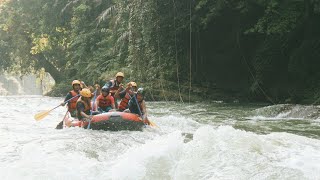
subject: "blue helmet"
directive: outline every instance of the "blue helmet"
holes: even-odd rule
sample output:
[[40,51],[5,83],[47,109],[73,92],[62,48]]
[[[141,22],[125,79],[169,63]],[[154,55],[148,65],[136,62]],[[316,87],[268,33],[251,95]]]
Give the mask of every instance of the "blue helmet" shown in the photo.
[[108,86],[103,86],[101,90],[102,92],[106,92],[109,93],[110,89]]

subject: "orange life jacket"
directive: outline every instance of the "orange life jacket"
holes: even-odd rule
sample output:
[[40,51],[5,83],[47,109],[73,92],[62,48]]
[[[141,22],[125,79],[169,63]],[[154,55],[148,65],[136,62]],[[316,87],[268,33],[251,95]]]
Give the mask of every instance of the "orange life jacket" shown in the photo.
[[98,106],[104,108],[110,106],[111,106],[111,100],[112,96],[108,95],[104,97],[103,95],[99,95],[97,99],[98,101],[99,99],[99,103]]
[[[87,104],[86,102],[81,99],[83,98],[80,98],[78,99],[76,104],[80,103],[80,102],[84,104],[85,108],[83,111],[85,113],[89,115],[90,115],[91,105],[91,103]],[[78,119],[82,119],[84,117],[79,113],[81,112],[77,111],[77,115]]]
[[[73,99],[68,102],[68,111],[71,112],[72,112],[76,110],[76,106],[77,100],[80,98],[78,97],[77,97]],[[78,95],[78,93],[73,90],[68,93],[70,93],[72,97],[74,97]]]
[[120,105],[119,106],[119,110],[123,111],[124,110],[127,108],[129,100],[131,99],[131,97],[127,92],[125,96],[125,97],[121,99]]

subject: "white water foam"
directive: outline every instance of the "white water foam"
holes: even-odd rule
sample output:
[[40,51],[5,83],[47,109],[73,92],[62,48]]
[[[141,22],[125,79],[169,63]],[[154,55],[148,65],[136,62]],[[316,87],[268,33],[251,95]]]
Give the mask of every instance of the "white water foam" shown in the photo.
[[[58,130],[53,129],[62,118],[66,109],[59,107],[44,119],[38,122],[33,119],[33,115],[40,110],[50,109],[61,102],[64,98],[32,97],[0,97],[0,103],[7,105],[0,108],[2,119],[0,126],[0,167],[1,179],[92,179],[96,180],[115,179],[173,179],[177,180],[210,179],[314,179],[320,179],[320,140],[313,139],[288,133],[273,133],[266,135],[262,135],[235,129],[230,126],[221,126],[217,127],[196,122],[193,118],[175,114],[164,115],[160,117],[150,115],[150,119],[156,123],[161,129],[146,129],[142,132],[130,132],[126,131],[116,132],[94,131],[77,128]],[[186,132],[192,137],[186,141],[184,136]]]
[[183,146],[183,137],[181,136],[181,132],[178,131],[155,139],[151,141],[146,142],[144,145],[131,149],[117,160],[115,164],[111,170],[112,179],[162,179],[170,179],[171,171],[176,161],[179,159],[181,150]]
[[207,126],[198,129],[194,135],[194,139],[185,145],[183,154],[176,168],[175,172],[174,179],[320,179],[320,166],[316,163],[320,161],[320,141],[308,138],[285,133],[273,133],[269,135],[259,135],[223,126],[217,129]]

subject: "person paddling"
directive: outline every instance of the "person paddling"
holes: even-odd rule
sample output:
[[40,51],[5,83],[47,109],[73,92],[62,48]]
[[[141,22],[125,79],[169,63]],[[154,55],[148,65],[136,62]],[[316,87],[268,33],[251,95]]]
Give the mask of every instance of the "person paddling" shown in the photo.
[[131,97],[132,96],[133,96],[135,91],[137,91],[137,84],[134,82],[129,82],[127,85],[126,89],[123,89],[123,87],[120,88],[119,91],[116,92],[115,96],[120,97],[121,99],[121,101],[118,108],[119,111],[125,111],[123,110],[127,109],[129,101],[130,101]]
[[82,83],[78,80],[74,80],[73,82],[72,80],[72,86],[73,90],[69,91],[68,94],[67,94],[63,103],[60,104],[61,106],[65,106],[66,103],[64,103],[66,101],[70,100],[68,99],[74,98],[71,100],[68,102],[67,101],[68,106],[68,111],[69,111],[71,116],[74,117],[76,117],[76,106],[77,100],[80,98],[78,97],[75,98],[72,97],[79,96],[79,93],[81,88],[80,84]]
[[115,107],[118,108],[117,98],[115,95],[119,88],[122,84],[121,84],[124,78],[124,73],[120,72],[119,71],[116,75],[116,79],[113,79],[107,82],[104,86],[106,86],[111,89],[110,90],[111,96],[113,96],[115,101]]
[[145,92],[143,88],[139,88],[135,94],[131,98],[128,104],[128,108],[130,112],[135,114],[139,115],[144,122],[148,124],[149,124],[149,122],[147,116],[146,104],[144,98]]
[[90,117],[91,111],[91,95],[92,97],[91,91],[87,88],[85,88],[80,91],[80,96],[81,96],[77,101],[76,106],[77,112],[77,116],[78,120],[83,121],[89,121],[92,117],[91,115]]
[[[65,106],[66,103],[65,102],[67,101],[68,108],[69,114],[70,112],[71,117],[76,117],[77,113],[76,110],[76,106],[77,100],[78,100],[80,96],[79,95],[81,88],[81,82],[78,80],[73,80],[72,82],[72,86],[73,90],[69,91],[65,98],[64,102],[61,103],[60,106]],[[63,122],[64,120],[60,121],[56,127],[56,129],[62,129],[63,127]],[[67,100],[72,99],[69,101]]]
[[102,113],[104,112],[108,112],[112,109],[115,109],[115,104],[113,96],[111,96],[110,91],[110,90],[107,86],[103,86],[101,90],[101,92],[102,94],[97,97],[96,102],[96,107],[98,107],[98,111]]

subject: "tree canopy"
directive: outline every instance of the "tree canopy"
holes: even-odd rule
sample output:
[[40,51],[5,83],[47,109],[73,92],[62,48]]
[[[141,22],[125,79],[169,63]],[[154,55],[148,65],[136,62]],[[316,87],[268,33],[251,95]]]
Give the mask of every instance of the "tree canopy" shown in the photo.
[[90,83],[102,82],[111,77],[118,71],[124,71],[127,79],[139,82],[148,89],[151,96],[156,99],[166,99],[168,95],[177,100],[187,99],[188,94],[219,99],[215,93],[219,91],[236,97],[275,102],[285,101],[300,102],[309,98],[308,103],[319,98],[320,77],[319,68],[320,21],[319,23],[320,2],[316,0],[286,0],[282,1],[270,0],[197,0],[151,0],[147,1],[137,0],[31,0],[27,1],[11,0],[1,0],[0,5],[0,69],[23,73],[35,72],[42,68],[51,74],[58,84],[68,82],[73,79],[80,79]]

